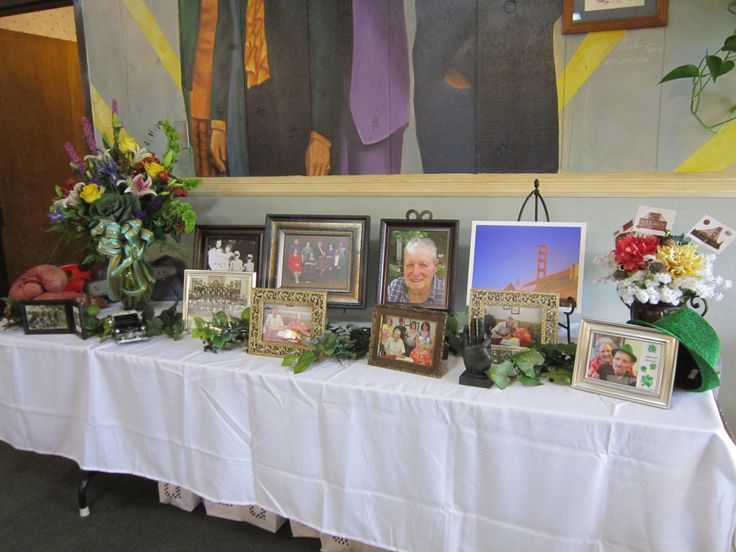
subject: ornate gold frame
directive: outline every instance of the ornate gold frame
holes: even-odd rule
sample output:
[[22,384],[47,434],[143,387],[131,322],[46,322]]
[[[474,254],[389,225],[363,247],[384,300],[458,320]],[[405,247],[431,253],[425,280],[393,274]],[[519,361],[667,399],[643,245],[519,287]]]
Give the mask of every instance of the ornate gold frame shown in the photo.
[[266,303],[291,306],[296,305],[310,306],[312,310],[312,316],[310,326],[310,335],[314,336],[324,334],[326,326],[327,292],[295,290],[254,288],[251,303],[251,313],[249,326],[248,353],[269,356],[282,357],[287,354],[304,350],[307,346],[299,343],[287,344],[263,342],[264,310]]

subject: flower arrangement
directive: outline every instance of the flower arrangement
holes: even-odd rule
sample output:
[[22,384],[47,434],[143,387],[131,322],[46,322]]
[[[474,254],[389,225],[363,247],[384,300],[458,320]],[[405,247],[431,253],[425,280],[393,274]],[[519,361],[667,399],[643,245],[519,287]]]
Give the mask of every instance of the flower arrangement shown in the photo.
[[732,282],[714,274],[713,269],[715,254],[704,254],[699,251],[689,238],[683,235],[676,236],[669,234],[662,236],[633,233],[623,233],[616,237],[615,249],[596,260],[606,266],[606,274],[600,281],[616,281],[618,295],[625,304],[630,306],[636,301],[653,304],[663,303],[677,305],[698,298],[719,301],[724,297],[721,291],[732,287]]
[[[143,260],[143,254],[147,246],[155,243],[164,244],[169,236],[178,242],[183,233],[191,232],[195,228],[196,216],[191,206],[180,200],[200,184],[200,180],[175,177],[171,172],[181,149],[178,133],[168,121],[162,121],[157,124],[166,137],[167,147],[162,159],[138,144],[136,140],[125,132],[117,112],[117,103],[112,101],[112,138],[102,135],[104,149],[98,150],[90,123],[84,117],[82,122],[88,154],[81,158],[69,142],[64,146],[71,159],[70,165],[74,176],[55,188],[56,192],[50,207],[50,231],[61,232],[63,241],[80,240],[88,246],[89,254],[83,263],[108,258],[108,295],[114,300],[120,295],[137,295],[144,292],[153,281],[150,268]],[[110,280],[117,276],[127,278],[121,289]]]

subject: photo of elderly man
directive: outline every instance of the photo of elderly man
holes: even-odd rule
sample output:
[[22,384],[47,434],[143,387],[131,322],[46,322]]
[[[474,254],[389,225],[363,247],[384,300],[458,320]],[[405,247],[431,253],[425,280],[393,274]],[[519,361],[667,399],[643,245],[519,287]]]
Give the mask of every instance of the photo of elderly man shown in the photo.
[[446,296],[445,281],[436,274],[440,263],[437,246],[430,237],[412,237],[405,245],[403,251],[403,275],[389,282],[386,302],[417,304],[427,306],[444,306]]

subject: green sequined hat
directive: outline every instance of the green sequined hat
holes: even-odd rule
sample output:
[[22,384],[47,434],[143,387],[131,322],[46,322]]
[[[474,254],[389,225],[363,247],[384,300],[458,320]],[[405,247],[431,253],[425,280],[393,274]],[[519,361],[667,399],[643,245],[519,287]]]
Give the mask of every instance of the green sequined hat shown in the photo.
[[680,343],[692,356],[699,370],[702,380],[700,386],[692,390],[697,392],[701,392],[716,388],[721,384],[715,367],[720,357],[720,341],[715,331],[705,318],[690,308],[682,308],[667,315],[653,323],[633,319],[632,323],[656,328],[676,338]]

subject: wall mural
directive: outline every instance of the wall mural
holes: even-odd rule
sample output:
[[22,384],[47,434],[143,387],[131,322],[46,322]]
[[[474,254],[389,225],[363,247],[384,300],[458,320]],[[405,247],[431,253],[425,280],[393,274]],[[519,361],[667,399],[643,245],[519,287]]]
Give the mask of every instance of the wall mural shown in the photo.
[[559,132],[552,29],[561,12],[561,0],[423,0],[415,2],[416,28],[411,52],[403,0],[178,0],[182,81],[197,176],[261,176],[350,174],[393,174],[401,172],[404,133],[414,112],[421,165],[425,173],[557,172]]

